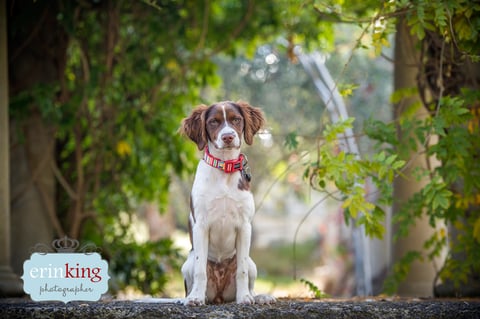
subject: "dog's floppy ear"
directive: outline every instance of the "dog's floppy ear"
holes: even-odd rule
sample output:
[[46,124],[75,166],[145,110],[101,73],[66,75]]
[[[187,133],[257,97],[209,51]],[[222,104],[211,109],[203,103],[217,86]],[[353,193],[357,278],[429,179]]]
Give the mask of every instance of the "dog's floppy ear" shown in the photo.
[[238,101],[235,103],[239,106],[244,118],[245,123],[244,134],[244,138],[246,143],[250,145],[253,143],[253,138],[256,133],[262,128],[265,123],[265,119],[262,111],[258,108],[252,106],[246,102],[242,101]]
[[207,106],[202,104],[197,106],[187,118],[183,119],[181,126],[179,130],[180,133],[187,136],[193,141],[197,144],[199,150],[203,150],[207,143],[206,131],[205,126],[205,114],[208,108]]

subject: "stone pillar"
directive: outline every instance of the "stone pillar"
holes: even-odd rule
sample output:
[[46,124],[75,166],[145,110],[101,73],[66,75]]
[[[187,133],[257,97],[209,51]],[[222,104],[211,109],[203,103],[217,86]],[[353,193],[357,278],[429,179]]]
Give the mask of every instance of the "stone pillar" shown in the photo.
[[0,297],[18,296],[23,294],[23,286],[21,280],[13,272],[10,263],[10,200],[9,177],[9,143],[8,98],[8,77],[7,72],[8,68],[7,57],[7,41],[6,4],[6,0],[0,0]]

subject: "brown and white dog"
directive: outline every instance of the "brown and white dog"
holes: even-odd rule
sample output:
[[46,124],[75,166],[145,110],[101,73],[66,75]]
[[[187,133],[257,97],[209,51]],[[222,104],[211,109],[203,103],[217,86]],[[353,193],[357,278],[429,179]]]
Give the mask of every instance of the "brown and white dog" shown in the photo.
[[252,227],[251,223],[255,212],[254,200],[250,188],[250,175],[246,157],[241,153],[242,135],[247,144],[253,144],[253,137],[264,124],[264,118],[261,111],[245,102],[224,101],[209,106],[201,105],[196,107],[188,117],[183,120],[180,131],[196,143],[199,149],[204,151],[204,158],[199,162],[191,192],[189,226],[192,249],[182,268],[187,296],[183,301],[185,305],[202,305],[206,303],[219,303],[235,301],[244,304],[258,303],[262,304],[275,302],[275,298],[268,295],[255,295],[253,290],[257,272],[256,265],[249,256]]

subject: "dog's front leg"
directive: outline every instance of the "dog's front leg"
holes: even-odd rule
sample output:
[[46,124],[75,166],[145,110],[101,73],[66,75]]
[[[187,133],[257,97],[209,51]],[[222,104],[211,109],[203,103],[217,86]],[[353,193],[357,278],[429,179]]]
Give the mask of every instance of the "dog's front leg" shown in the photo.
[[208,230],[207,226],[196,223],[192,229],[192,237],[194,245],[193,254],[193,285],[190,292],[186,298],[184,304],[190,306],[201,305],[205,304],[207,281],[207,277],[206,270],[208,254]]
[[253,297],[250,292],[249,287],[249,254],[251,239],[251,223],[245,223],[237,232],[236,248],[237,254],[237,262],[236,285],[237,289],[236,294],[236,303],[251,304],[255,302]]

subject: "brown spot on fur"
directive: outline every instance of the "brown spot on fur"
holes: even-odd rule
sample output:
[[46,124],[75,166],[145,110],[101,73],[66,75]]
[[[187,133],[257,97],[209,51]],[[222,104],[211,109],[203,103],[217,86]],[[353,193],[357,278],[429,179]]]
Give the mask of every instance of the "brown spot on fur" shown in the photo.
[[237,264],[236,255],[231,258],[224,260],[220,262],[214,262],[209,260],[207,263],[207,276],[208,280],[212,285],[215,289],[215,296],[211,302],[216,303],[221,303],[225,302],[224,297],[224,293],[227,288],[231,285],[236,285],[236,276]]
[[246,176],[241,175],[241,176],[238,183],[238,189],[244,191],[249,191],[250,189],[250,182],[244,177]]

